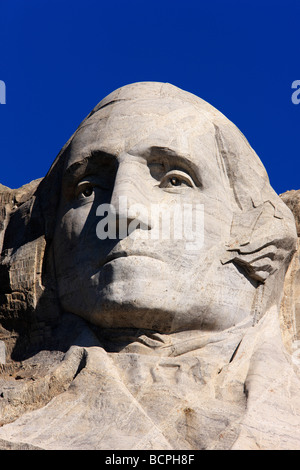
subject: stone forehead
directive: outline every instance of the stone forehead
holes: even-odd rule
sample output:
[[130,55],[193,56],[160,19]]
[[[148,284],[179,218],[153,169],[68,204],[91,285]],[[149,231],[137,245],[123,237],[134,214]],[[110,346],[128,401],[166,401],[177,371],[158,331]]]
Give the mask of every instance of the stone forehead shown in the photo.
[[[65,168],[74,162],[87,157],[94,145],[98,145],[100,136],[102,149],[116,147],[116,154],[125,151],[140,143],[145,144],[155,140],[155,145],[166,146],[166,139],[171,138],[170,145],[180,143],[179,148],[188,154],[192,152],[196,143],[199,154],[214,153],[217,159],[217,163],[227,177],[231,179],[230,185],[235,188],[237,194],[244,194],[247,200],[261,201],[266,196],[262,196],[262,186],[268,194],[270,187],[264,166],[247,140],[235,125],[219,111],[211,105],[195,95],[168,83],[150,82],[141,82],[124,86],[114,91],[104,98],[90,113],[80,125],[64,147],[58,156],[56,162],[63,156],[63,167]],[[164,114],[165,118],[160,121],[159,116]],[[126,128],[132,130],[127,133]],[[182,146],[182,139],[186,140]],[[151,112],[153,117],[152,123],[151,119]],[[147,143],[144,139],[150,139]],[[182,120],[185,115],[186,121]]]
[[95,113],[78,129],[70,147],[71,152],[67,162],[67,166],[90,155],[92,151],[100,150],[118,155],[124,152],[130,153],[155,146],[169,148],[176,152],[189,158],[197,164],[205,161],[207,165],[215,168],[216,162],[212,155],[217,153],[217,145],[215,139],[215,129],[213,123],[203,115],[198,113],[193,106],[188,103],[178,107],[178,102],[163,99],[158,102],[154,100],[124,101],[113,102],[111,106],[106,106]]
[[100,138],[103,146],[123,142],[122,146],[130,147],[148,138],[156,141],[157,145],[165,145],[172,140],[173,145],[181,147],[181,150],[188,153],[194,139],[206,135],[203,145],[207,139],[207,145],[211,146],[215,133],[213,116],[221,114],[211,106],[199,98],[172,85],[148,82],[124,86],[112,93],[98,104],[78,128],[74,136],[72,147],[74,151],[90,146]]
[[88,136],[96,138],[97,133],[102,138],[110,138],[114,137],[117,139],[128,138],[132,139],[134,133],[138,139],[137,133],[141,134],[158,136],[159,132],[164,132],[166,140],[175,134],[180,134],[200,136],[206,134],[215,135],[215,129],[212,121],[204,114],[189,103],[185,103],[181,104],[174,100],[156,99],[146,100],[140,100],[111,102],[111,106],[106,106],[101,108],[93,114],[78,127],[76,139],[85,140],[86,129]]
[[184,103],[189,103],[199,108],[212,112],[214,111],[218,114],[221,113],[204,100],[193,94],[168,83],[152,82],[141,82],[139,83],[135,83],[123,86],[106,96],[94,109],[95,111],[107,105],[112,102],[122,100],[161,99],[166,99],[175,100]]
[[196,96],[177,87],[168,83],[150,82],[141,82],[127,85],[119,88],[108,95],[94,108],[95,111],[107,105],[112,102],[123,100],[157,99],[161,98],[174,99],[185,102],[189,102],[195,104],[202,102],[205,104],[205,102]]
[[[211,105],[197,96],[168,83],[152,82],[141,82],[127,85],[115,90],[99,102],[79,127],[85,126],[90,118],[104,108],[111,107],[117,103],[126,105],[133,109],[130,105],[134,105],[135,109],[139,109],[148,108],[152,106],[157,108],[157,112],[165,113],[170,109],[188,108],[192,111],[196,111],[203,115],[207,120],[217,124],[219,123],[231,125],[233,124],[219,111]],[[156,105],[159,101],[161,109]]]

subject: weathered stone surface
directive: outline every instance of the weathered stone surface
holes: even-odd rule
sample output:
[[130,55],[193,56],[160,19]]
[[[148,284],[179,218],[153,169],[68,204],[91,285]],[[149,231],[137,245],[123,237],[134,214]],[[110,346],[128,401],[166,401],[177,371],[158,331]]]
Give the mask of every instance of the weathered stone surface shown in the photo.
[[297,229],[297,233],[299,237],[300,235],[300,190],[291,190],[279,195],[282,199],[290,209],[294,215]]
[[[0,340],[6,344],[6,363],[0,366],[0,449],[300,449],[299,345],[299,258],[296,226],[298,214],[297,193],[279,196],[272,189],[262,163],[239,130],[224,116],[203,100],[168,84],[146,82],[123,87],[102,100],[79,127],[57,157],[45,178],[13,194],[17,201],[14,208],[11,190],[4,188],[2,222]],[[111,232],[126,229],[125,236],[103,237],[104,214],[102,204],[113,204]],[[182,222],[182,237],[155,231],[168,212],[177,229]],[[204,224],[184,230],[197,217],[199,207],[203,208]],[[186,215],[183,210],[188,204],[191,211]]]
[[[285,346],[286,348],[292,356],[293,363],[299,366],[300,362],[297,358],[300,358],[300,262],[299,264],[300,250],[299,239],[298,237],[297,249],[290,263],[285,277],[282,304],[281,306],[280,315],[281,328]],[[300,230],[299,222],[300,218],[300,191],[292,190],[280,195],[283,200],[291,210],[294,216],[296,224],[298,236],[299,238]]]
[[0,341],[0,364],[5,364],[6,360],[6,347],[4,342],[2,341]]

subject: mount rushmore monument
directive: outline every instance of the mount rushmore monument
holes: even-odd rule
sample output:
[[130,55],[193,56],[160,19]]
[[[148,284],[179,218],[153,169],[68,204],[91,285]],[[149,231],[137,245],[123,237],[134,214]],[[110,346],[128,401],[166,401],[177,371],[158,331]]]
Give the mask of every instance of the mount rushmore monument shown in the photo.
[[82,449],[237,450],[300,449],[300,279],[298,237],[300,230],[300,192],[293,190],[279,196],[272,188],[262,162],[238,128],[216,109],[201,99],[170,84],[143,82],[124,86],[104,98],[83,121],[56,158],[46,176],[16,189],[0,186],[0,449]]

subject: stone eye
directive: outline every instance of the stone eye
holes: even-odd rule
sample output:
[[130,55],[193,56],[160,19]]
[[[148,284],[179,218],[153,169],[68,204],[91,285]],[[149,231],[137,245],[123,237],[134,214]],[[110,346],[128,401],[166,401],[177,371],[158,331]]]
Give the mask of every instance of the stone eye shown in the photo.
[[90,183],[83,183],[79,185],[78,192],[78,198],[86,198],[90,197],[93,193],[94,192],[94,188],[92,184]]
[[170,184],[173,186],[179,186],[183,183],[182,182],[179,178],[175,177],[172,177],[170,180]]
[[189,175],[185,172],[177,170],[173,170],[169,172],[162,178],[160,185],[161,188],[169,188],[169,189],[177,187],[189,187],[194,188],[195,186],[193,181],[190,175]]
[[92,192],[93,194],[93,190],[92,186],[90,186],[88,187],[82,191],[82,195],[85,197],[87,197],[91,196]]

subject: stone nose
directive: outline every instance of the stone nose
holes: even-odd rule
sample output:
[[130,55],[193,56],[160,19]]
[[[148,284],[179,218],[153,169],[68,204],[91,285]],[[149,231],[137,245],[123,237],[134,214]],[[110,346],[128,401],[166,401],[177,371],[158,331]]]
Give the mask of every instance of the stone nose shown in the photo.
[[147,230],[151,230],[152,226],[151,221],[151,206],[150,195],[151,189],[148,181],[149,177],[147,167],[135,162],[121,161],[116,176],[114,187],[111,199],[111,204],[115,209],[117,225],[124,230],[128,230],[129,224],[132,230],[138,229]]

